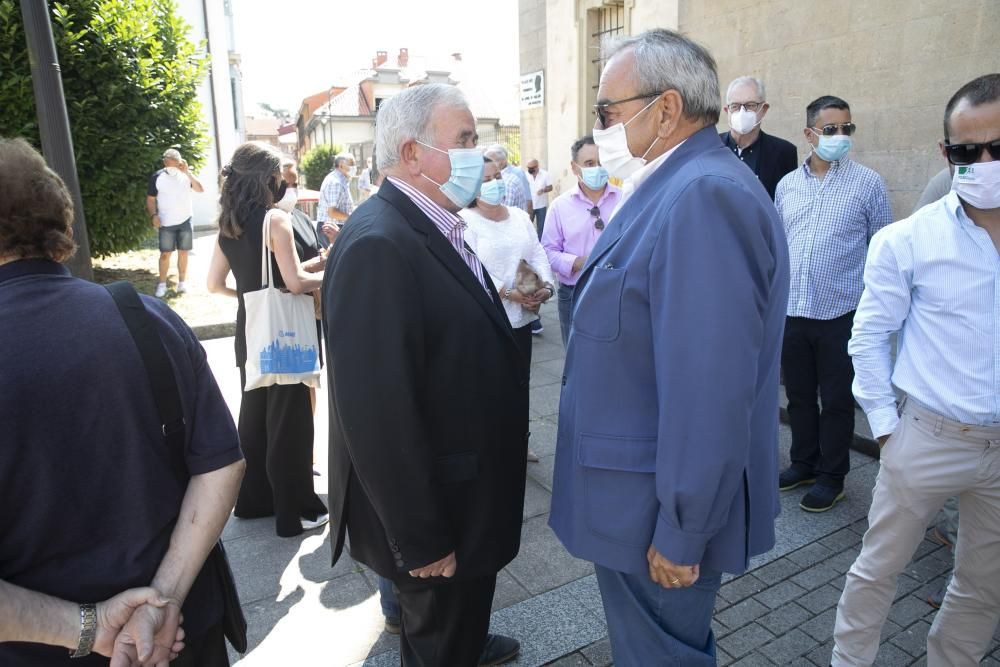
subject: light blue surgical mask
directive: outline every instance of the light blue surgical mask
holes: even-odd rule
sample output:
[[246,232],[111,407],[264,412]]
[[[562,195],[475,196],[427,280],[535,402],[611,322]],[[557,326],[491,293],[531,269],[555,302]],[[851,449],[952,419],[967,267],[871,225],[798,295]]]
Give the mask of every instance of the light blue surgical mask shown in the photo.
[[581,176],[581,180],[586,187],[592,190],[599,190],[605,187],[608,181],[609,176],[608,172],[603,166],[589,167],[584,167],[580,166]]
[[822,135],[811,129],[818,137],[818,145],[814,148],[814,152],[822,159],[828,162],[840,161],[849,152],[852,147],[852,141],[851,137],[839,134],[830,136]]
[[503,203],[506,193],[506,187],[504,181],[502,179],[495,179],[484,182],[481,187],[479,196],[480,200],[489,205],[497,205]]
[[448,155],[451,167],[451,173],[448,181],[442,184],[435,181],[424,174],[422,176],[439,187],[442,193],[459,208],[464,208],[474,200],[482,182],[482,177],[485,165],[481,150],[477,148],[453,148],[446,151],[417,140],[417,143],[431,149]]

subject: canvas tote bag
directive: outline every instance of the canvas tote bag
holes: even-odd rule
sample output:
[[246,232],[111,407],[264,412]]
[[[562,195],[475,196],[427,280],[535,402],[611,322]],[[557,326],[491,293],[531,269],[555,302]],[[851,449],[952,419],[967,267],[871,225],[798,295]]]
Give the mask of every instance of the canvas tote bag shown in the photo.
[[317,388],[320,384],[320,370],[318,341],[313,298],[310,294],[296,295],[273,286],[271,252],[268,246],[272,209],[265,214],[262,233],[261,289],[244,293],[247,353],[245,391],[277,384],[304,384]]

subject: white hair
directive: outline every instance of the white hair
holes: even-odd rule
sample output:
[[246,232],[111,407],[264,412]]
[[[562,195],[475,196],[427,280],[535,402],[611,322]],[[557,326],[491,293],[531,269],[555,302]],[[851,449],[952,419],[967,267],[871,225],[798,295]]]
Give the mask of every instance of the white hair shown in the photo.
[[755,87],[759,100],[762,102],[766,101],[766,92],[764,83],[758,78],[750,76],[742,76],[733,80],[729,85],[727,89],[726,100],[728,104],[731,100],[731,95],[733,90],[738,87],[745,85],[751,85]]
[[406,89],[387,100],[380,106],[376,119],[375,152],[379,171],[383,171],[399,163],[401,145],[407,141],[415,139],[432,145],[435,139],[427,134],[434,113],[441,107],[468,109],[468,103],[462,92],[451,84],[419,84]]
[[344,152],[336,155],[333,160],[334,168],[340,168],[343,162],[348,161],[354,161],[354,157],[352,154]]
[[509,158],[509,155],[506,147],[500,144],[494,144],[487,149],[484,154],[487,157],[496,158],[503,162],[507,162]]
[[676,90],[683,100],[685,117],[702,120],[709,124],[716,124],[720,118],[721,104],[717,71],[714,59],[706,49],[681,34],[665,29],[653,29],[636,36],[609,41],[603,48],[604,56],[609,59],[620,51],[632,48],[635,61],[635,74],[638,84],[638,93],[655,93]]

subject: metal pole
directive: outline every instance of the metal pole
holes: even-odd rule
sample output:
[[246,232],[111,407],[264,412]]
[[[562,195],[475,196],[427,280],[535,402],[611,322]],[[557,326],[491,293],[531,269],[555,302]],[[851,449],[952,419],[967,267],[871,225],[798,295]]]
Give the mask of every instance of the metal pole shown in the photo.
[[78,246],[77,254],[66,262],[67,267],[75,276],[89,280],[93,279],[89,242],[73,149],[72,139],[62,83],[60,66],[58,61],[46,0],[21,0],[21,9],[29,55],[42,151],[50,167],[63,179],[71,194],[75,216],[73,227],[74,239]]

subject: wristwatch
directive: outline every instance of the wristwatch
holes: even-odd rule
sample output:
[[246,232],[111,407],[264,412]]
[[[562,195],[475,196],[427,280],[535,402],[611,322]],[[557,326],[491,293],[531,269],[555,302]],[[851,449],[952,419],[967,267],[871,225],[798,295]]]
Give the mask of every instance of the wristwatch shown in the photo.
[[87,656],[91,653],[96,637],[97,624],[96,607],[95,603],[81,603],[79,608],[81,627],[79,641],[76,650],[70,654],[70,658],[78,658]]

